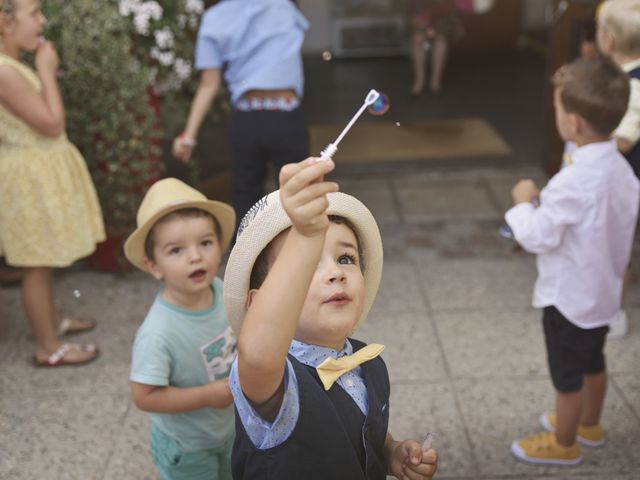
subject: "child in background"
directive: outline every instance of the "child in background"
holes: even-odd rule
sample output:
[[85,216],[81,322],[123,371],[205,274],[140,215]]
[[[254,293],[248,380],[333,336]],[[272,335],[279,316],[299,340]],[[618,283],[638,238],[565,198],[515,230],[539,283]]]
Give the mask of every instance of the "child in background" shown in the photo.
[[[640,178],[640,28],[640,0],[609,0],[601,4],[597,18],[597,30],[596,39],[600,51],[609,57],[625,71],[630,78],[630,87],[631,91],[627,111],[620,124],[614,132],[620,152],[625,156],[631,165],[637,177]],[[615,320],[611,323],[608,338],[619,338],[624,336],[628,330],[626,313],[621,309]],[[629,270],[625,276],[625,283],[628,283]]]
[[202,71],[197,91],[191,105],[184,132],[173,140],[173,155],[184,163],[190,159],[203,120],[213,100],[219,92],[223,73],[230,95],[232,110],[229,127],[230,142],[233,154],[232,171],[232,204],[239,220],[263,196],[269,162],[276,173],[285,164],[302,160],[309,155],[309,141],[301,105],[304,86],[304,76],[301,49],[308,23],[292,0],[249,1],[243,0],[225,0],[216,3],[204,12],[199,29],[195,57],[195,67]]
[[[550,373],[556,392],[556,412],[541,415],[541,424],[550,431],[512,442],[511,451],[519,459],[533,463],[575,465],[582,460],[577,442],[591,446],[603,445],[605,439],[600,420],[607,384],[604,348],[608,325],[619,313],[624,271],[629,262],[640,200],[640,185],[628,163],[618,151],[616,141],[610,137],[625,113],[629,96],[629,82],[623,71],[609,59],[579,60],[560,69],[554,76],[554,101],[557,127],[563,140],[576,142],[577,147],[572,156],[572,163],[558,172],[540,193],[532,180],[521,180],[512,191],[515,206],[504,215],[518,242],[525,250],[537,254],[538,276],[534,291],[533,306],[544,309],[543,322]],[[541,204],[536,208],[533,202],[539,194]]]
[[280,173],[280,190],[267,195],[252,208],[241,222],[225,273],[225,302],[231,325],[239,334],[237,359],[232,368],[230,383],[237,411],[233,463],[234,479],[383,480],[388,473],[398,478],[429,479],[435,474],[438,454],[430,447],[423,452],[420,444],[413,440],[395,441],[388,430],[390,384],[385,363],[378,355],[385,347],[375,344],[367,345],[347,337],[365,318],[375,298],[382,271],[382,243],[375,220],[366,207],[353,197],[337,192],[337,184],[322,180],[334,167],[333,162],[310,158],[302,162],[285,166]]
[[[95,322],[61,316],[55,307],[53,288],[53,268],[67,267],[77,260],[92,253],[97,243],[106,239],[101,212],[96,193],[84,160],[65,135],[65,113],[57,81],[58,56],[53,45],[41,38],[46,20],[37,0],[0,0],[0,205],[0,256],[4,256],[8,265],[24,268],[22,283],[22,300],[36,343],[33,361],[36,366],[49,367],[84,364],[95,359],[99,353],[95,346],[62,343],[57,335],[89,330],[95,327]],[[35,52],[36,72],[19,60],[22,52]]]
[[135,338],[130,379],[134,404],[151,414],[151,451],[154,462],[163,480],[231,479],[230,460],[234,432],[232,400],[227,378],[235,353],[235,338],[229,327],[222,300],[222,282],[216,276],[222,256],[234,231],[235,215],[231,207],[223,203],[208,200],[202,194],[176,179],[168,178],[156,182],[147,192],[138,211],[138,227],[125,242],[125,254],[131,263],[164,283]]

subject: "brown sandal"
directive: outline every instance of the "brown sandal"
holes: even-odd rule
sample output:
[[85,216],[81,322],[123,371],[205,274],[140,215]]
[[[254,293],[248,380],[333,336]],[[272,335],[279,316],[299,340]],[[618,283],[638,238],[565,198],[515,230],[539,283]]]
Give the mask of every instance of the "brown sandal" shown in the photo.
[[73,335],[90,331],[96,328],[97,324],[94,320],[86,320],[80,319],[67,315],[61,315],[61,320],[57,327],[57,332],[58,336]]
[[[93,361],[99,356],[99,350],[92,344],[83,345],[77,344],[63,344],[52,354],[47,359],[43,360],[38,359],[36,355],[31,358],[35,367],[50,367],[73,366],[77,366],[84,365]],[[95,355],[83,360],[71,361],[65,359],[66,354],[73,349],[83,352],[91,352]]]

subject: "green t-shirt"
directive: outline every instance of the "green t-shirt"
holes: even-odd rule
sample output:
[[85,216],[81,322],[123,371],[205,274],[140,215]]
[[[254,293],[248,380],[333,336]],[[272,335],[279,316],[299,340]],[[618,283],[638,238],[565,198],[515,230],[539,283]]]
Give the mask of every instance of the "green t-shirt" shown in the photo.
[[[222,281],[216,277],[212,284],[214,299],[212,307],[204,311],[190,311],[168,303],[158,295],[137,332],[133,348],[130,380],[138,383],[157,386],[194,387],[227,377],[236,353],[236,340],[229,326],[223,304]],[[223,409],[205,408],[184,413],[172,414],[150,413],[151,421],[159,429],[174,440],[184,452],[190,452],[218,448],[234,435],[234,414],[232,405]]]

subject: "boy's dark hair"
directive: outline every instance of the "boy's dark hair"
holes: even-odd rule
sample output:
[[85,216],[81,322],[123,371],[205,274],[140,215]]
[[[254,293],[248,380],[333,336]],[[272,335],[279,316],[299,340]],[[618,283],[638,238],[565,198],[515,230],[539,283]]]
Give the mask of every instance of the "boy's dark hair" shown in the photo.
[[221,226],[215,216],[208,212],[197,208],[186,208],[184,209],[176,210],[160,218],[152,227],[146,237],[144,246],[145,254],[149,259],[154,260],[155,230],[157,226],[168,222],[175,219],[209,217],[213,222],[214,228],[217,239],[220,240],[222,232]]
[[630,92],[629,79],[625,72],[612,61],[601,56],[593,59],[579,59],[560,68],[554,75],[552,79],[553,84],[560,92],[560,99],[566,112],[579,115],[599,134],[609,135],[616,129],[627,110]]
[[[266,278],[271,266],[270,254],[273,247],[273,239],[260,253],[255,261],[251,272],[250,279],[249,289],[259,289]],[[360,268],[364,273],[364,259],[360,239],[354,225],[351,221],[344,217],[336,215],[329,215],[328,217],[330,222],[336,224],[342,224],[348,227],[355,235],[358,249],[358,259]]]

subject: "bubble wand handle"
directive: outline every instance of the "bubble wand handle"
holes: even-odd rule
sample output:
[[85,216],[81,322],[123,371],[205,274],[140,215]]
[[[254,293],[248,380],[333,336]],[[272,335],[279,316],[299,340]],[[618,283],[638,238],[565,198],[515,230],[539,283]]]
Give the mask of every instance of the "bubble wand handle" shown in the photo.
[[362,114],[367,107],[368,107],[378,99],[380,95],[377,91],[372,89],[368,94],[364,102],[360,108],[345,127],[335,141],[331,143],[321,152],[320,157],[325,160],[329,160],[337,151],[337,146],[341,141],[353,125]]
[[425,436],[425,437],[422,443],[422,451],[426,451],[432,448],[433,442],[435,438],[435,434],[431,432],[428,432]]

